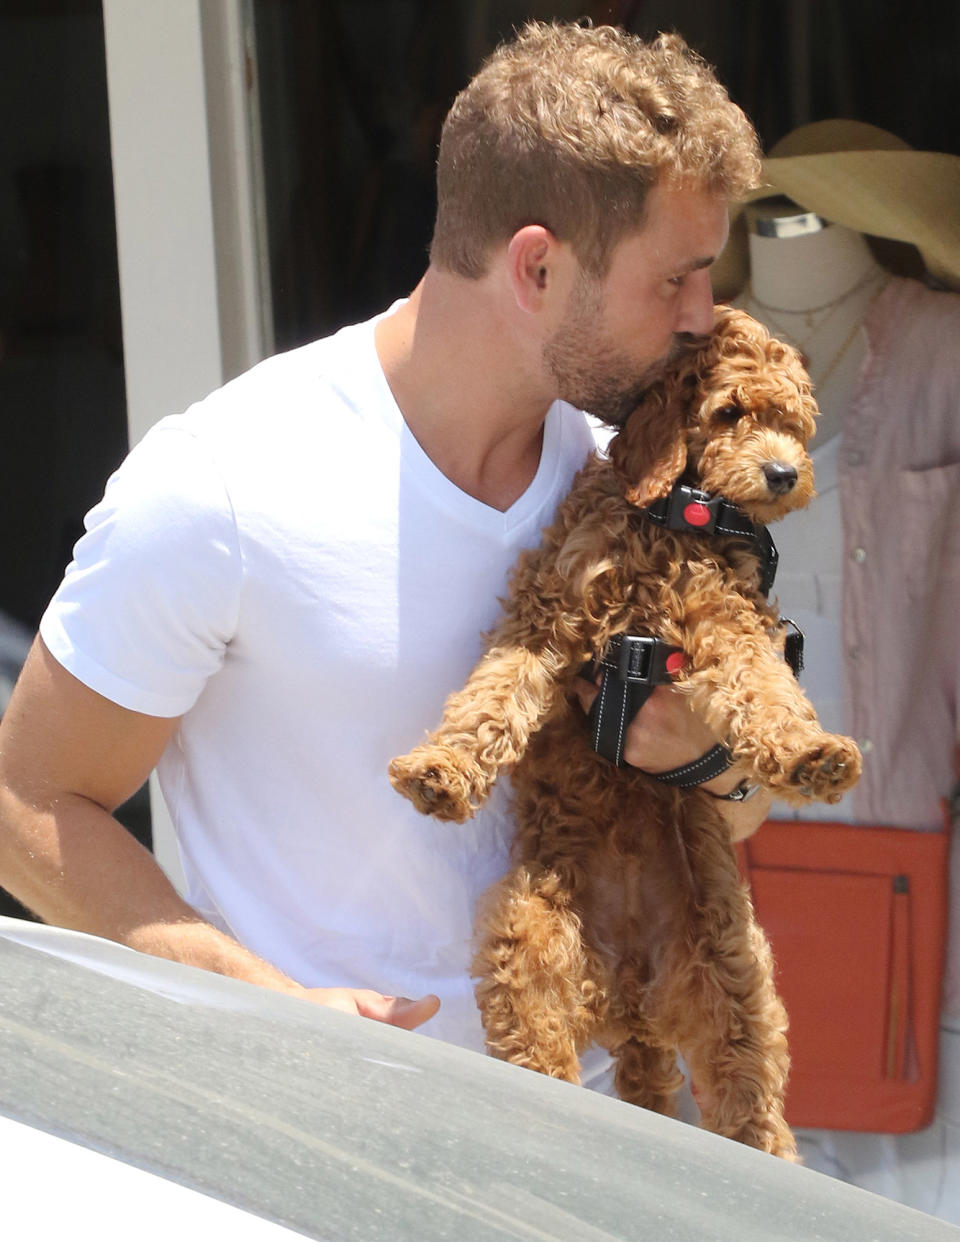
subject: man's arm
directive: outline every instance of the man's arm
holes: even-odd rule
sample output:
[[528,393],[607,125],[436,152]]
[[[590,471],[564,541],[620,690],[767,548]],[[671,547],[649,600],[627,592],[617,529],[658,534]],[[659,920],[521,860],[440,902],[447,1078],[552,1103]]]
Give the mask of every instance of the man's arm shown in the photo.
[[0,883],[44,921],[117,941],[129,947],[412,1029],[434,1014],[439,1004],[434,996],[411,1001],[359,989],[306,989],[202,919],[197,912],[180,898],[154,859],[113,816],[113,812],[144,783],[180,721],[154,717],[123,709],[86,687],[55,660],[37,638],[0,725]]

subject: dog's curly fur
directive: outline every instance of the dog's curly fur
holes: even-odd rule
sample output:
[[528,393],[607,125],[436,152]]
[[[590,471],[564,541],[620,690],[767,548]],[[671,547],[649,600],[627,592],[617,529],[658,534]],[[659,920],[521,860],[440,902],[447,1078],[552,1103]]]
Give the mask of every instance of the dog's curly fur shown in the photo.
[[[678,1048],[689,1067],[705,1127],[789,1160],[797,1150],[782,1113],[788,1066],[785,1013],[774,989],[770,952],[739,876],[729,830],[715,800],[702,790],[679,791],[629,767],[618,768],[592,751],[583,713],[570,700],[577,671],[618,633],[651,633],[684,650],[686,662],[675,683],[730,751],[744,775],[790,801],[836,800],[860,775],[860,755],[851,739],[824,733],[784,659],[780,616],[762,594],[756,547],[746,539],[670,532],[648,522],[637,510],[667,493],[681,476],[738,504],[755,522],[772,522],[813,497],[813,470],[806,448],[817,410],[799,356],[743,312],[718,307],[715,330],[704,347],[682,359],[654,386],[610,444],[609,460],[596,454],[582,470],[538,549],[523,554],[515,568],[503,617],[466,687],[448,699],[441,726],[422,744],[390,765],[391,780],[423,813],[462,822],[483,802],[502,768],[512,768],[517,828],[512,870],[481,903],[474,971],[489,1050],[496,1056],[572,1082],[579,1081],[578,1053],[593,1040],[609,1048],[616,1059],[616,1088],[623,1099],[669,1114],[682,1079],[675,1060]],[[796,482],[788,491],[773,487],[763,467],[774,461],[796,468]]]

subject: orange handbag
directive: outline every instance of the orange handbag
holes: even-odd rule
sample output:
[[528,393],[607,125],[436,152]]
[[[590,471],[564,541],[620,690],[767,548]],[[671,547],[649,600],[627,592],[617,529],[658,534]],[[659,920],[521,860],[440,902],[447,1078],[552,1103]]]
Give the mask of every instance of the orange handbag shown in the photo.
[[772,945],[778,990],[788,1012],[791,1067],[785,1114],[791,1126],[900,1133],[921,1129],[931,1121],[935,1104],[940,997],[946,936],[948,831],[925,832],[837,823],[767,821],[755,835],[737,846],[741,868],[749,883],[758,919]]

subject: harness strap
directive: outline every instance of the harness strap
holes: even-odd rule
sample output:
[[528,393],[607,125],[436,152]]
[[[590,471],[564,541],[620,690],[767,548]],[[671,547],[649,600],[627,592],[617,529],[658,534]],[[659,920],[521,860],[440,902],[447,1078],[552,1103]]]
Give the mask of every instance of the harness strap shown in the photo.
[[781,618],[781,624],[789,629],[785,638],[784,649],[784,656],[795,677],[799,679],[804,666],[803,654],[805,637],[803,632],[791,618]]
[[697,759],[674,769],[661,773],[647,773],[659,781],[683,789],[688,789],[708,781],[726,771],[731,765],[731,755],[722,743],[717,743]]
[[600,690],[591,709],[592,744],[595,751],[618,766],[623,766],[623,747],[627,727],[658,684],[670,684],[673,674],[686,662],[682,650],[652,636],[622,634],[612,638],[597,664],[602,673]]
[[757,546],[761,575],[760,587],[763,594],[768,595],[774,583],[779,559],[779,555],[772,537],[764,525],[753,522],[741,508],[721,496],[711,494],[686,484],[676,484],[668,495],[656,501],[641,511],[647,519],[666,529],[689,533],[714,534],[740,537],[753,541]]

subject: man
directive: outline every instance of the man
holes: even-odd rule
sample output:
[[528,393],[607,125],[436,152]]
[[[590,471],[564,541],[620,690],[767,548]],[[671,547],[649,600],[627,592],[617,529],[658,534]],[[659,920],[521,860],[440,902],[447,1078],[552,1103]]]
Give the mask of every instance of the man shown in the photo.
[[[711,265],[726,241],[728,200],[753,185],[759,168],[753,131],[707,70],[675,36],[649,46],[610,28],[532,25],[493,57],[451,108],[438,161],[439,210],[429,269],[412,296],[377,319],[270,361],[152,430],[112,480],[43,623],[0,734],[0,881],[44,919],[112,938],[136,948],[400,1025],[483,1047],[468,975],[471,912],[478,895],[504,871],[511,826],[501,797],[461,828],[425,820],[389,788],[385,767],[437,721],[444,698],[473,666],[515,554],[535,542],[593,443],[581,409],[618,424],[669,353],[712,327]],[[626,758],[654,772],[694,759],[715,741],[678,695],[658,690],[632,729]],[[185,901],[110,813],[157,767],[178,834],[189,888]],[[727,811],[734,830],[752,830],[766,809],[761,799]],[[707,785],[720,795],[738,783],[732,771]]]

